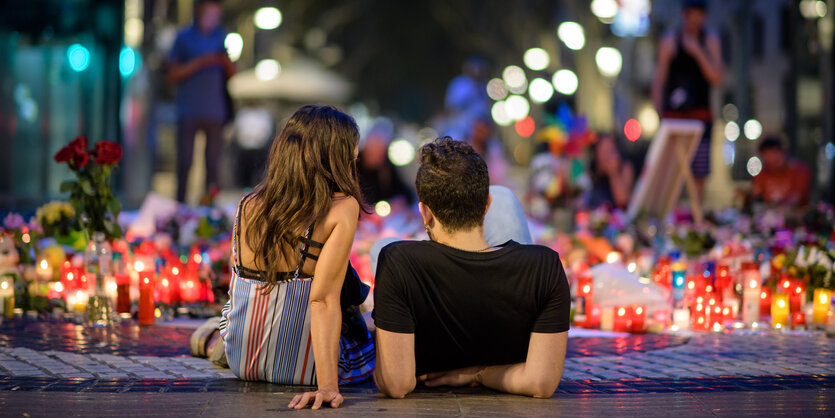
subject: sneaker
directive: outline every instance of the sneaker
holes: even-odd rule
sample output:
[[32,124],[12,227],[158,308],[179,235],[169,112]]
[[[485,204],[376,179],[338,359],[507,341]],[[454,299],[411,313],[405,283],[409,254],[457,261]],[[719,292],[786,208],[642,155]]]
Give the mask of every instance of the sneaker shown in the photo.
[[218,325],[221,317],[213,317],[208,319],[205,323],[195,330],[190,339],[190,350],[192,356],[205,358],[207,355],[207,346],[213,334],[218,330]]

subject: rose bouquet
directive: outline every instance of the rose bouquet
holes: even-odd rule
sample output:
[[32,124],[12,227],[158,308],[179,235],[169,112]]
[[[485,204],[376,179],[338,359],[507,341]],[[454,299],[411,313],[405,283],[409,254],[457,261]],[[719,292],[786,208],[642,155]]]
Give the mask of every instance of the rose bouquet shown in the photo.
[[82,136],[75,139],[56,153],[54,158],[57,163],[67,163],[70,169],[75,173],[76,179],[64,181],[60,188],[61,192],[70,192],[70,203],[78,217],[79,228],[87,232],[90,237],[96,232],[102,232],[109,238],[120,238],[123,232],[117,222],[117,218],[122,205],[114,195],[110,186],[110,178],[112,171],[122,158],[122,149],[119,144],[109,141],[101,141],[95,144],[93,149],[88,150],[88,142],[86,137]]

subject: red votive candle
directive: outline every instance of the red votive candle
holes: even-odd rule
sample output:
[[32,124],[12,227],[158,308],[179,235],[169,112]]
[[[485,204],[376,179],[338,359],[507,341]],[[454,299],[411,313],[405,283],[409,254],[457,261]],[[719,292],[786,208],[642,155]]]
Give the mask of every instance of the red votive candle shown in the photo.
[[772,289],[769,287],[764,287],[760,289],[760,316],[770,316],[772,293]]
[[631,309],[632,316],[631,321],[631,331],[637,333],[641,333],[646,331],[646,321],[647,317],[646,308],[644,305],[634,305]]
[[614,311],[613,332],[629,332],[631,329],[631,309],[626,306],[614,306]]
[[153,325],[155,321],[155,308],[153,296],[153,289],[154,285],[153,276],[151,272],[144,271],[139,273],[140,289],[138,312],[138,321],[140,325]]
[[792,325],[791,323],[792,329],[803,328],[805,327],[806,323],[806,317],[804,313],[802,312],[796,312],[792,314]]

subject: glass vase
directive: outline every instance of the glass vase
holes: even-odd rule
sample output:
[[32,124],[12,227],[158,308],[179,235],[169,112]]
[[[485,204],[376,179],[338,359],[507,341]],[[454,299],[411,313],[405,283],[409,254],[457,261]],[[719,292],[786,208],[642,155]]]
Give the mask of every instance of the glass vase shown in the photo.
[[86,309],[88,325],[98,327],[110,326],[113,321],[113,313],[111,301],[106,291],[106,284],[112,273],[112,249],[103,232],[94,232],[88,243],[85,254],[85,268],[88,281],[93,288],[90,294]]

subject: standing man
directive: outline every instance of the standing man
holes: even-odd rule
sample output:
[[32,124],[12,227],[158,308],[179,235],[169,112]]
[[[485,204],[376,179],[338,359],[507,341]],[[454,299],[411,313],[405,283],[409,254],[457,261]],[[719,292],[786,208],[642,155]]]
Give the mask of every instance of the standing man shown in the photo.
[[700,201],[704,194],[704,180],[710,172],[710,156],[712,117],[710,106],[710,87],[721,85],[723,78],[723,69],[720,40],[716,34],[705,28],[705,20],[707,9],[707,0],[685,0],[682,12],[683,23],[681,28],[667,35],[662,39],[659,49],[658,65],[651,92],[653,102],[662,118],[694,119],[704,122],[704,132],[693,160],[692,171],[695,178]]
[[198,0],[195,5],[195,20],[193,25],[182,30],[178,35],[167,57],[168,70],[167,79],[178,86],[176,103],[178,120],[177,137],[177,199],[181,202],[185,202],[188,174],[193,160],[194,138],[198,130],[202,130],[206,136],[206,189],[218,185],[218,169],[223,146],[222,129],[230,114],[226,82],[235,72],[235,66],[228,57],[224,44],[226,33],[219,25],[222,14],[221,2],[217,0]]

